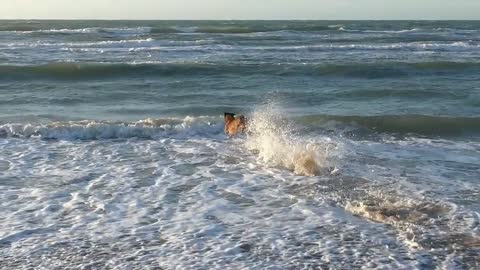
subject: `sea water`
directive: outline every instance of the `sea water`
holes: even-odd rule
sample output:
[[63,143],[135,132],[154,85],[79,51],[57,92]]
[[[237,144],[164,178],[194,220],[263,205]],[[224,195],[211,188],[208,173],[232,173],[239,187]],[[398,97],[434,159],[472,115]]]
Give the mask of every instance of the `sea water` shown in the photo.
[[[480,267],[480,22],[467,21],[25,21],[0,21],[0,269],[339,269],[475,269]],[[250,126],[247,134],[230,138],[223,133],[223,112],[246,114]]]

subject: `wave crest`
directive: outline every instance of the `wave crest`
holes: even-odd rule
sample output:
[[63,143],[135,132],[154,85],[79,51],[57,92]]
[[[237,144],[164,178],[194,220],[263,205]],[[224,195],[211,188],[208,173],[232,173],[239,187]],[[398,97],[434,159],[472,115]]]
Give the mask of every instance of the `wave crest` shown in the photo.
[[90,140],[135,138],[152,139],[158,137],[178,134],[192,136],[204,134],[221,134],[223,123],[219,122],[216,117],[194,117],[188,116],[183,119],[170,118],[162,119],[147,119],[134,122],[110,121],[89,121],[91,120],[56,122],[45,125],[27,124],[16,123],[0,125],[0,137],[34,138],[47,139],[74,140]]

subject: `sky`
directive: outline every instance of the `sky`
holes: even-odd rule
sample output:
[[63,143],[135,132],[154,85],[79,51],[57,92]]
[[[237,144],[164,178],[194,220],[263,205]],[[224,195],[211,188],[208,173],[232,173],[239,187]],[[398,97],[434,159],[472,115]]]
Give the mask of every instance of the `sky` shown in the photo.
[[163,20],[176,19],[317,19],[321,20],[348,19],[433,19],[437,20],[448,19],[470,20],[475,19],[480,19],[480,0],[0,0],[0,19],[159,19]]

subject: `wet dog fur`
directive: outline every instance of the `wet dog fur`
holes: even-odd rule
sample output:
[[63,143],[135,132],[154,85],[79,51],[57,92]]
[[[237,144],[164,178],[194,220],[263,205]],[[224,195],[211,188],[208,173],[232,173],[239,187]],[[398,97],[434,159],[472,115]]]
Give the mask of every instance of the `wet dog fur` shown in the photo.
[[230,136],[233,136],[241,133],[245,133],[247,128],[247,122],[246,118],[242,115],[240,115],[237,117],[235,117],[235,114],[231,113],[226,113],[224,114],[225,124],[225,133]]

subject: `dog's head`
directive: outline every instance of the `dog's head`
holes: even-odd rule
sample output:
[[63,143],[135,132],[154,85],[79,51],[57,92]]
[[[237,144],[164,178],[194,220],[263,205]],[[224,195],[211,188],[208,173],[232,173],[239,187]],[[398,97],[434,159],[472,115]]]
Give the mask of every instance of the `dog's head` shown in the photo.
[[225,132],[229,135],[235,135],[239,133],[244,133],[246,130],[247,126],[247,122],[246,118],[242,115],[240,115],[237,117],[235,117],[235,114],[231,113],[225,113],[224,117],[225,121]]

